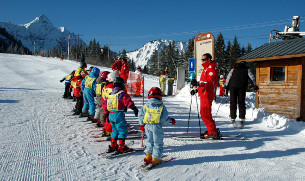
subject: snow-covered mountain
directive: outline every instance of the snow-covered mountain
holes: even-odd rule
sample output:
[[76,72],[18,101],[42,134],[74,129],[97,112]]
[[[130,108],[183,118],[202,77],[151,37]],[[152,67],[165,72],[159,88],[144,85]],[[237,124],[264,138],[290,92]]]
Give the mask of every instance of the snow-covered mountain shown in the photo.
[[[129,59],[134,61],[136,66],[141,66],[142,68],[147,65],[148,62],[152,55],[155,50],[161,51],[164,45],[168,46],[170,42],[174,41],[173,40],[169,40],[164,39],[160,40],[157,40],[146,43],[143,47],[135,51],[134,51],[127,53],[127,56]],[[185,50],[187,45],[187,43],[183,42],[177,42],[179,41],[175,42],[176,46],[177,47],[179,51]]]
[[[68,31],[66,28],[62,27],[57,28],[53,26],[53,25],[46,15],[42,14],[41,16],[37,17],[29,23],[24,24],[20,25],[16,25],[9,22],[0,22],[0,27],[5,28],[7,32],[14,36],[16,40],[21,40],[24,46],[28,48],[32,51],[34,50],[34,41],[35,43],[35,47],[36,51],[40,49],[45,49],[43,50],[51,49],[59,44],[62,47],[63,51],[67,51],[68,47],[68,38],[70,34],[70,45],[76,44],[77,39],[77,35]],[[84,41],[80,39],[79,42],[81,43]]]

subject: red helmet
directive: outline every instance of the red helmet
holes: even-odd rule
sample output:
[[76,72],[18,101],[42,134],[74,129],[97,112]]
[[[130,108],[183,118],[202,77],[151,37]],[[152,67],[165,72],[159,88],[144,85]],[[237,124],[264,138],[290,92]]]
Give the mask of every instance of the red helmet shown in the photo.
[[101,74],[101,78],[104,79],[106,79],[108,75],[110,72],[106,71],[103,71]]
[[163,71],[161,71],[161,75],[165,75],[165,72]]
[[158,98],[156,99],[162,100],[162,92],[160,88],[156,87],[152,87],[149,91],[148,93],[148,97],[149,99],[152,98]]

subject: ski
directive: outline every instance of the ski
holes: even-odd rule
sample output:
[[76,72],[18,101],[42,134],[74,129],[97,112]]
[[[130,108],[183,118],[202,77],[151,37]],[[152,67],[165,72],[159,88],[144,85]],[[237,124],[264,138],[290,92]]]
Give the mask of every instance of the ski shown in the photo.
[[167,156],[163,158],[162,159],[161,157],[162,161],[160,164],[156,165],[149,164],[144,166],[141,168],[139,169],[141,170],[145,172],[146,172],[158,166],[159,165],[163,164],[163,163],[171,161],[173,158],[172,156]]
[[[177,136],[171,135],[171,137],[180,138],[198,138],[201,136]],[[241,133],[234,135],[221,135],[222,138],[233,137],[241,137]]]
[[[124,139],[133,139],[142,138],[142,136],[129,136]],[[100,142],[109,141],[111,140],[107,140],[101,139],[103,140],[95,140],[95,142]]]
[[129,134],[137,134],[138,132],[138,130],[132,129],[133,130],[129,130],[128,133]]
[[[127,145],[128,147],[133,145],[134,143],[134,141],[129,141],[131,142],[126,143],[126,147]],[[108,154],[106,151],[104,152],[102,152],[97,155],[99,156]],[[102,140],[105,141],[109,141],[107,140]],[[112,153],[108,153],[110,154]]]
[[144,148],[132,148],[133,150],[129,152],[126,152],[117,154],[113,153],[107,154],[101,157],[108,159],[119,157],[121,156],[130,154],[141,151],[144,151]]
[[[128,131],[128,134],[136,134],[139,132],[136,130],[132,130]],[[103,136],[99,135],[92,135],[91,138],[100,138]]]
[[246,138],[241,136],[239,137],[221,137],[218,139],[209,139],[211,138],[206,139],[198,137],[189,138],[173,137],[171,138],[178,141],[211,141],[209,140],[214,141],[229,140],[243,140]]

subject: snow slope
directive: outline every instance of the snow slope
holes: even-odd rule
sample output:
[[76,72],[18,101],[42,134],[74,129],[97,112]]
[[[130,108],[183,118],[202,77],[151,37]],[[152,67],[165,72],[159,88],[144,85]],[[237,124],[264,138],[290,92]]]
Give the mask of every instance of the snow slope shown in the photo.
[[[216,141],[210,140],[201,142],[181,141],[172,140],[170,135],[182,135],[186,134],[190,101],[189,88],[184,88],[176,97],[165,97],[164,102],[171,116],[177,119],[177,124],[165,126],[164,154],[173,156],[174,160],[158,166],[146,174],[135,169],[144,157],[144,153],[140,152],[107,161],[96,154],[104,151],[109,143],[105,142],[95,142],[96,138],[91,138],[92,135],[97,135],[99,129],[89,122],[84,122],[85,118],[69,116],[75,103],[61,98],[64,91],[64,84],[58,81],[78,67],[78,63],[72,61],[21,55],[0,54],[1,83],[0,89],[0,180],[131,180],[304,180],[305,176],[303,169],[305,165],[305,123],[287,119],[275,114],[269,114],[254,108],[254,93],[247,93],[247,121],[244,129],[236,129],[231,126],[229,120],[229,104],[226,99],[217,97],[217,102],[213,102],[213,115],[217,125],[223,134],[235,134],[240,133],[247,138],[242,141]],[[193,100],[189,134],[195,134],[199,132],[196,102],[194,95]],[[152,86],[158,86],[158,78],[146,75],[145,88],[146,93]],[[129,109],[125,116],[128,122],[138,128],[136,119]],[[143,104],[141,98],[133,98],[138,108]],[[138,147],[142,144],[139,138],[134,146]],[[202,131],[206,130],[201,122]]]

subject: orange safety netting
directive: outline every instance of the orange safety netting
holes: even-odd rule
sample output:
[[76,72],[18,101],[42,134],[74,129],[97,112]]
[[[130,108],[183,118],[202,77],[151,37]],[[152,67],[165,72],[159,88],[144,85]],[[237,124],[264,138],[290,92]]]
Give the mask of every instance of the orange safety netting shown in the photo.
[[129,77],[127,81],[126,86],[127,93],[131,96],[143,96],[144,98],[144,76],[140,75],[142,74],[129,73]]

